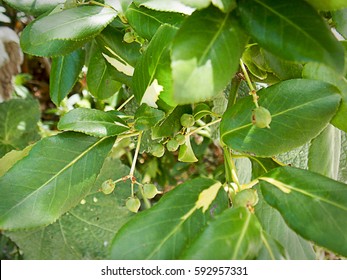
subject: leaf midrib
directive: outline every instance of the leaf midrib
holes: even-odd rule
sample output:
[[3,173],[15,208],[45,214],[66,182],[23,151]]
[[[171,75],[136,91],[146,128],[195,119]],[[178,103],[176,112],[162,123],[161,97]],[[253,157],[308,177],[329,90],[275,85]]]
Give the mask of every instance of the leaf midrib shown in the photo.
[[0,220],[3,216],[4,217],[14,209],[21,205],[22,204],[28,199],[45,187],[48,184],[55,179],[61,174],[76,163],[93,149],[106,139],[109,137],[105,137],[99,140],[91,146],[89,147],[74,159],[65,166],[53,176],[34,191],[20,201],[9,209],[3,214],[0,216]]
[[[317,99],[312,100],[305,103],[302,103],[294,107],[292,107],[290,108],[275,114],[271,115],[272,119],[272,121],[275,117],[280,116],[284,114],[300,108],[303,109],[300,107],[305,107],[305,106],[316,102],[322,99],[325,99],[335,95],[336,94],[332,94],[332,95],[323,96]],[[237,131],[248,127],[253,125],[252,122],[251,122],[239,127],[238,127],[223,134],[222,137],[223,138],[228,135]]]
[[[333,201],[328,200],[323,197],[318,196],[306,191],[295,187],[291,185],[285,183],[288,189],[295,191],[304,195],[314,200],[316,200],[321,201],[333,206],[342,210],[347,211],[347,207],[345,207]],[[264,181],[270,184],[278,189],[279,188],[275,185],[268,182],[267,180],[262,180]],[[260,180],[263,178],[270,178],[268,177],[261,177]],[[278,180],[277,179],[269,177],[272,179]],[[279,180],[279,181],[284,183],[282,180]]]
[[250,220],[251,218],[251,214],[247,211],[246,210],[247,216],[247,218],[243,226],[240,234],[236,244],[234,252],[231,259],[235,260],[238,255],[242,242],[243,241],[246,234],[247,230],[249,227]]
[[288,23],[288,24],[292,26],[299,31],[299,32],[304,34],[305,35],[318,45],[320,49],[323,49],[326,54],[326,49],[321,45],[319,41],[318,41],[308,33],[304,30],[302,29],[292,21],[285,17],[281,14],[264,3],[258,0],[253,0],[256,2],[260,5],[267,9],[272,13],[276,15],[284,21]]
[[[55,32],[58,28],[62,28],[63,27],[68,26],[74,23],[74,22],[83,21],[88,18],[97,17],[97,16],[104,17],[104,16],[114,14],[113,16],[116,16],[115,12],[112,10],[108,8],[104,8],[97,13],[92,15],[88,14],[85,16],[69,21],[62,23],[63,24],[53,26],[51,29],[47,29],[46,31],[42,32],[41,31],[41,35],[44,35],[48,33]],[[51,38],[51,40],[58,39],[56,40],[63,39],[67,39],[65,38]],[[103,10],[106,9],[111,10],[109,11],[104,13]],[[35,35],[35,37],[40,37],[37,35]],[[107,23],[107,21],[104,22]],[[79,38],[79,37],[80,36],[76,37]],[[109,18],[108,20],[110,20]]]

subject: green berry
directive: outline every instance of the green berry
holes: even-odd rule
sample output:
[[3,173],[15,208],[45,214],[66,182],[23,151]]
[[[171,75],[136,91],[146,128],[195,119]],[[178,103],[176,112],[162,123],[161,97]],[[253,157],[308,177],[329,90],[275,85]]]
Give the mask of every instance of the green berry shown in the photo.
[[177,150],[179,146],[179,144],[177,140],[173,139],[172,139],[168,141],[166,145],[168,151],[173,152]]
[[145,198],[152,199],[154,197],[155,197],[158,192],[158,191],[155,185],[153,184],[144,184],[143,188],[144,196]]
[[260,107],[255,108],[252,112],[252,124],[260,128],[270,127],[269,125],[271,122],[272,118],[270,112],[265,108],[260,106]]
[[151,146],[151,154],[156,157],[161,157],[163,156],[165,152],[165,148],[162,144],[158,143],[156,143]]
[[190,114],[183,114],[180,119],[180,122],[183,127],[187,127],[188,128],[194,125],[195,121],[194,116]]
[[244,207],[250,206],[254,206],[257,204],[258,200],[258,195],[256,190],[250,189],[245,189],[238,193],[237,193],[233,202],[233,204],[235,207],[242,206],[246,206]]
[[129,197],[126,202],[126,206],[128,210],[132,212],[137,213],[141,205],[141,204],[140,200],[136,197]]
[[101,186],[101,190],[104,194],[108,195],[106,194],[111,194],[113,191],[115,187],[115,184],[113,180],[111,179],[104,181]]
[[185,140],[186,142],[185,137],[185,136],[181,134],[179,134],[175,136],[175,140],[177,141],[179,145],[181,145],[185,144]]
[[131,32],[128,32],[124,34],[123,39],[126,43],[131,43],[135,41],[135,37],[134,36]]

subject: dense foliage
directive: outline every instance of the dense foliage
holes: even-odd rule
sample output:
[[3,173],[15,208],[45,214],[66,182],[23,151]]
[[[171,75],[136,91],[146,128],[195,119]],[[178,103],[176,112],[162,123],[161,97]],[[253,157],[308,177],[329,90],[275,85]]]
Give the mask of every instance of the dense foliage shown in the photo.
[[[346,73],[347,5],[345,1],[263,0],[167,0],[136,1],[123,0],[86,1],[6,0],[7,5],[34,17],[21,33],[21,48],[27,55],[51,57],[50,98],[57,108],[50,111],[60,118],[47,129],[41,122],[39,131],[40,110],[38,102],[30,96],[14,98],[0,104],[0,224],[3,238],[11,239],[29,259],[314,259],[321,247],[347,257],[347,77]],[[72,92],[77,82],[83,88],[78,94]]]

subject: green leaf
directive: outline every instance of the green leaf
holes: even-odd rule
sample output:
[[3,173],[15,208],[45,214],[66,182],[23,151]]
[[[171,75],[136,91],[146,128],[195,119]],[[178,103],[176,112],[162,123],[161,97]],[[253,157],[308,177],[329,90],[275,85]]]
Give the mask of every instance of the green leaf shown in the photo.
[[182,162],[189,162],[187,163],[197,162],[198,160],[195,155],[193,150],[191,146],[190,138],[187,134],[187,136],[185,136],[185,144],[181,145],[179,151],[178,160]]
[[178,106],[170,112],[167,115],[164,119],[155,126],[152,129],[152,135],[153,139],[155,139],[163,137],[168,137],[172,136],[179,131],[182,127],[180,123],[180,117],[185,113],[191,113],[191,106],[187,105],[183,105],[185,106]]
[[34,21],[30,31],[30,40],[34,45],[38,45],[45,41],[58,40],[72,40],[76,41],[90,39],[98,34],[117,16],[117,12],[114,10],[106,7],[94,6],[81,6],[54,13],[40,18]]
[[146,130],[150,129],[154,126],[161,120],[165,117],[165,113],[163,111],[150,107],[146,104],[142,104],[138,109],[135,114],[135,126],[134,124],[135,129],[140,130]]
[[173,74],[174,100],[179,104],[194,103],[207,100],[211,98],[225,88],[233,75],[237,71],[245,43],[246,38],[243,31],[239,28],[237,23],[230,14],[225,14],[212,6],[201,11],[197,11],[184,22],[174,39],[172,48],[172,61],[171,65]]
[[347,209],[347,185],[333,180],[319,174],[304,170],[288,167],[280,167],[266,174],[260,178],[260,184],[262,192],[266,201],[280,212],[286,223],[298,233],[305,238],[313,241],[319,245],[334,251],[342,255],[347,256],[347,225],[346,221]]
[[236,0],[212,0],[213,5],[217,7],[222,11],[225,13],[227,13],[233,10],[237,6],[236,4]]
[[211,0],[180,0],[181,3],[190,7],[198,9],[203,9],[209,6],[211,2]]
[[193,111],[193,115],[195,120],[198,120],[207,115],[213,114],[210,108],[207,104],[203,103],[201,103],[196,105]]
[[336,30],[346,39],[347,39],[347,8],[339,10],[338,10],[332,13],[332,15],[334,22],[336,26]]
[[259,46],[257,45],[252,45],[245,49],[245,50],[242,56],[242,62],[246,65],[248,70],[252,75],[261,80],[262,80],[266,79],[268,74],[267,73],[268,68],[265,62],[264,56]]
[[265,232],[261,232],[262,247],[257,256],[257,259],[262,260],[278,260],[289,259],[289,256],[287,252],[279,242],[274,239],[268,234]]
[[121,63],[125,65],[130,64],[128,65],[135,66],[137,62],[141,55],[140,48],[141,50],[141,45],[136,42],[130,43],[125,43],[123,39],[124,33],[115,28],[108,26],[98,35],[95,39],[101,51],[105,54],[111,57],[117,59]]
[[40,119],[40,110],[38,101],[31,99],[13,99],[0,104],[0,157],[4,156],[8,152],[14,149],[20,150],[39,139],[38,128],[37,124]]
[[[111,178],[115,180],[129,173],[130,169],[124,165],[117,159],[113,159],[107,158],[95,183],[95,190],[75,207],[64,215],[55,223],[46,227],[32,230],[5,232],[7,236],[14,240],[23,252],[25,259],[61,259],[65,260],[70,259],[107,259],[109,250],[110,244],[114,235],[119,229],[132,215],[124,206],[124,201],[130,194],[130,183],[119,182],[114,193],[109,195],[105,195],[101,193],[95,193],[100,187],[103,181]],[[128,193],[124,192],[128,189]]]
[[[312,140],[309,150],[308,159],[308,169],[314,172],[319,173],[327,177],[337,180],[339,169],[340,160],[341,140],[341,135],[340,131],[331,125],[328,125],[316,138]],[[324,159],[324,161],[321,160]]]
[[323,63],[340,72],[344,70],[344,51],[342,46],[332,34],[329,27],[313,8],[308,4],[300,0],[294,0],[285,2],[274,0],[255,0],[249,1],[243,0],[238,2],[238,10],[240,14],[240,18],[245,29],[260,45],[274,54],[284,59],[302,62],[315,61]]
[[8,3],[10,6],[22,12],[30,14],[37,15],[41,14],[52,9],[62,2],[63,1],[57,0],[20,0],[22,1],[14,0],[4,0],[4,2]]
[[88,88],[92,95],[99,99],[106,99],[114,95],[121,87],[121,83],[118,82],[119,72],[110,64],[106,60],[98,48],[94,43],[91,50],[91,58],[88,67],[88,71],[86,76]]
[[59,134],[55,136],[45,138],[38,142],[31,150],[28,156],[24,158],[16,164],[4,175],[0,179],[0,228],[12,230],[37,227],[47,225],[53,222],[63,214],[79,203],[80,201],[90,190],[106,156],[112,147],[114,140],[113,138],[105,138],[99,139],[81,134],[69,132]]
[[[141,103],[147,103],[148,105],[155,106],[158,96],[166,103],[173,107],[177,105],[175,103],[172,99],[172,81],[170,65],[170,59],[169,46],[171,45],[173,38],[176,33],[177,29],[169,25],[165,24],[160,27],[148,46],[148,47],[136,66],[133,79],[134,91],[135,98]],[[151,89],[156,82],[157,89]]]
[[194,10],[194,9],[188,6],[183,4],[180,0],[168,0],[164,1],[160,0],[135,0],[134,3],[139,6],[143,6],[154,10],[168,12],[174,12],[186,14],[190,15]]
[[114,136],[126,131],[130,129],[125,122],[119,117],[116,111],[108,111],[106,112],[94,109],[78,108],[70,111],[61,118],[58,124],[58,129],[63,130],[81,132],[92,136],[99,137]]
[[[75,41],[65,40],[56,40],[36,42],[31,39],[32,28],[35,21],[33,21],[27,25],[21,34],[20,40],[20,44],[23,51],[29,54],[39,56],[60,56],[68,54],[75,50],[80,48],[88,42],[88,40]],[[42,16],[38,18],[42,18]]]
[[212,221],[206,229],[200,234],[189,248],[184,252],[182,258],[187,259],[223,260],[230,259],[253,259],[259,251],[261,246],[261,227],[255,215],[250,213],[250,211],[243,207],[239,207],[226,210]]
[[166,24],[173,25],[171,26],[179,27],[185,18],[184,14],[178,13],[166,12],[162,12],[148,9],[144,7],[137,7],[136,5],[132,4],[126,11],[125,15],[130,25],[136,32],[139,36],[146,39],[151,40],[161,25]]
[[[277,242],[282,245],[284,249],[288,254],[288,259],[297,260],[308,260],[306,259],[315,260],[315,253],[310,243],[301,237],[288,226],[283,218],[279,212],[274,208],[267,204],[260,191],[258,191],[259,199],[258,203],[255,207],[255,213],[264,230],[267,234],[273,238],[273,242]],[[267,255],[271,253],[268,250],[264,252],[263,248],[258,257]]]
[[347,132],[347,124],[346,120],[347,110],[347,79],[341,75],[338,74],[333,70],[323,65],[316,63],[308,63],[304,66],[303,73],[303,77],[309,79],[314,79],[323,81],[334,85],[341,91],[342,101],[337,113],[331,121],[332,124],[338,128]]
[[340,181],[347,184],[347,134],[345,133],[341,133],[341,149],[340,162],[340,166],[339,170],[338,179]]
[[251,115],[255,106],[251,96],[239,100],[233,107],[229,108],[223,116],[220,128],[222,141],[231,148],[238,151],[254,153],[259,156],[271,156],[288,151],[305,143],[316,136],[323,130],[337,110],[340,100],[338,89],[331,85],[320,81],[310,80],[298,80],[292,80],[284,81],[263,89],[258,92],[259,98],[259,105],[266,108],[270,111],[272,118],[269,128],[259,128],[252,124]]
[[228,207],[227,197],[219,182],[210,179],[202,178],[198,178],[187,182],[177,187],[168,193],[156,204],[151,208],[136,215],[126,224],[119,230],[114,239],[111,248],[111,259],[176,259],[180,256],[183,249],[189,246],[197,235],[207,224],[216,215]]
[[305,0],[308,2],[319,10],[327,11],[331,11],[340,9],[345,8],[347,7],[347,4],[345,0]]
[[68,95],[75,84],[78,78],[84,64],[84,58],[85,54],[83,50],[79,49],[65,56],[58,57],[52,58],[52,63],[50,77],[50,92],[51,100],[58,106],[64,98]]
[[14,164],[23,158],[26,157],[33,146],[34,145],[29,145],[31,146],[28,146],[24,149],[19,151],[15,150],[13,150],[4,155],[1,159],[0,157],[0,177],[4,175]]
[[300,78],[302,77],[303,66],[301,64],[290,61],[284,60],[280,58],[265,50],[261,50],[262,55],[263,54],[265,62],[279,79],[284,80]]

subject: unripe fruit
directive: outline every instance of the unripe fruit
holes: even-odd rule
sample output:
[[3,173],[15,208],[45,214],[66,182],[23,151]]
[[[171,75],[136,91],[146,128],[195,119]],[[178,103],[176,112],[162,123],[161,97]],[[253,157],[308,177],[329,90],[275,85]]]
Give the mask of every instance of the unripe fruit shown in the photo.
[[183,127],[187,127],[188,128],[194,125],[195,121],[194,116],[190,114],[183,114],[180,119],[180,122]]
[[264,128],[266,127],[270,128],[269,124],[271,123],[272,118],[270,113],[266,108],[259,106],[252,111],[252,124],[260,128]]
[[161,157],[163,156],[165,152],[165,148],[162,144],[158,143],[156,143],[151,146],[151,154],[156,157]]
[[256,190],[250,189],[245,189],[238,193],[237,193],[233,202],[233,204],[235,207],[242,206],[248,207],[249,206],[254,206],[257,204],[258,200],[258,195]]
[[153,184],[144,184],[143,189],[143,191],[144,197],[148,199],[153,199],[151,198],[155,197],[158,192],[158,191],[155,185]]
[[172,139],[168,141],[166,145],[168,151],[173,152],[177,150],[179,146],[178,140],[177,142],[175,139]]
[[136,197],[129,197],[126,202],[126,206],[128,210],[132,212],[137,213],[141,205],[141,204],[140,200]]
[[104,181],[101,186],[101,191],[105,194],[107,195],[108,194],[112,193],[115,187],[115,184],[113,180],[111,179]]
[[131,32],[128,32],[124,34],[123,39],[126,43],[131,43],[135,41],[135,37],[134,36]]
[[179,134],[175,136],[175,140],[177,141],[179,145],[181,145],[185,144],[185,136],[181,134]]

